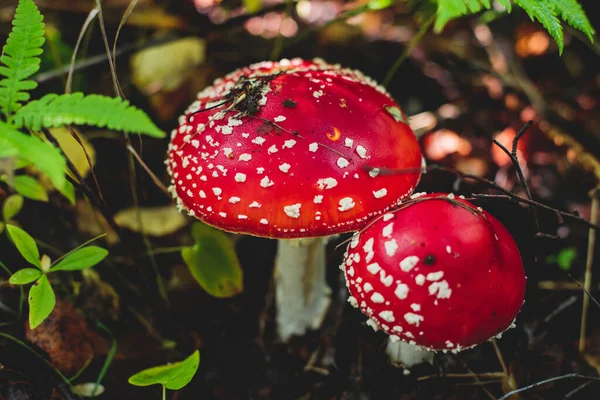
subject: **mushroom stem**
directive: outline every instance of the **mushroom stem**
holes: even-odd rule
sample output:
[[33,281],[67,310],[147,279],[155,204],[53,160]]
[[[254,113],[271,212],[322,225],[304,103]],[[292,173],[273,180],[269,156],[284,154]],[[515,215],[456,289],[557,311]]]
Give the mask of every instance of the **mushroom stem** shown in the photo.
[[409,368],[415,365],[425,362],[433,363],[434,352],[430,351],[403,341],[395,341],[395,342],[388,338],[386,352],[392,364],[401,364],[404,366]]
[[293,335],[303,335],[308,329],[319,329],[331,300],[331,290],[326,283],[326,260],[325,249],[328,238],[309,238],[305,239],[279,239],[276,259],[275,280],[277,323],[279,336],[284,342]]

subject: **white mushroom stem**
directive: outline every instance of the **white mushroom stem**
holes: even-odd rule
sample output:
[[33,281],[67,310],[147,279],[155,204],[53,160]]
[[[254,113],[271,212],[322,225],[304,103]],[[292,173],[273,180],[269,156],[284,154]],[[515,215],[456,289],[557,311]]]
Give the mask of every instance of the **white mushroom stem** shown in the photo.
[[275,280],[277,325],[280,338],[285,341],[293,335],[304,335],[308,329],[319,329],[331,301],[331,290],[326,283],[326,258],[325,249],[328,238],[309,238],[305,239],[279,239],[275,264]]
[[433,363],[434,353],[430,351],[403,341],[393,341],[388,339],[386,350],[386,353],[392,364],[401,364],[406,367],[409,368],[415,365],[425,362]]

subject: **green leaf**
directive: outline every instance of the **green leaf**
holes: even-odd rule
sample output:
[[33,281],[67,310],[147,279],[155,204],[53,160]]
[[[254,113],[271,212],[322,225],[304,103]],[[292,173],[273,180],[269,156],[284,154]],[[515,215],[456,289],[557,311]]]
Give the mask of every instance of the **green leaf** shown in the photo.
[[56,188],[59,189],[64,187],[66,180],[65,175],[66,161],[59,149],[35,137],[23,133],[0,121],[0,137],[5,140],[18,149],[18,156],[25,161],[36,166],[38,170],[46,174]]
[[3,204],[2,211],[3,219],[7,222],[17,215],[21,209],[23,204],[24,200],[22,196],[18,194],[13,194],[6,199]]
[[73,185],[68,181],[66,181],[64,186],[61,188],[57,188],[57,189],[73,206],[75,203],[75,189]]
[[16,147],[11,143],[7,140],[2,137],[0,137],[0,158],[6,158],[18,156],[19,151],[17,147]]
[[367,4],[367,8],[371,10],[380,10],[393,6],[396,2],[396,0],[370,0]]
[[30,0],[20,0],[12,23],[13,27],[11,32],[3,49],[3,54],[0,58],[0,76],[4,77],[0,82],[0,109],[8,116],[20,108],[21,103],[26,101],[30,98],[28,91],[38,87],[35,82],[27,79],[37,72],[40,66],[40,60],[39,56],[42,52],[41,48],[45,40],[43,18],[34,2]]
[[108,250],[95,246],[88,246],[76,250],[64,258],[49,270],[52,271],[72,271],[86,269],[92,267],[102,261],[108,254]]
[[142,371],[132,376],[128,380],[129,383],[136,386],[147,386],[155,384],[160,384],[171,390],[178,390],[184,387],[190,382],[197,371],[199,365],[200,359],[199,351],[197,350],[183,361],[161,366],[153,367]]
[[561,55],[564,47],[563,28],[552,5],[551,6],[547,0],[514,0],[515,3],[526,11],[532,21],[535,19],[539,21],[554,39],[559,47],[559,53]]
[[15,225],[7,224],[6,228],[15,245],[22,256],[31,264],[41,269],[39,250],[33,238],[23,230]]
[[557,264],[561,270],[565,271],[569,271],[572,267],[573,264],[577,257],[578,253],[576,247],[567,247],[562,249],[556,254],[551,255],[546,258],[546,262],[550,264]]
[[14,122],[17,127],[27,127],[38,131],[43,127],[49,128],[58,127],[69,124],[83,124],[134,133],[145,134],[154,137],[161,138],[165,137],[165,133],[157,127],[143,111],[129,104],[129,102],[121,99],[92,94],[84,97],[83,93],[75,93],[62,95],[50,94],[46,95],[39,100],[32,101],[20,109],[14,116]]
[[546,0],[550,7],[552,7],[556,14],[557,14],[572,27],[581,31],[589,38],[590,42],[594,42],[594,36],[595,32],[589,20],[581,6],[577,0]]
[[451,20],[463,16],[479,12],[485,7],[486,9],[492,8],[489,0],[439,0],[438,3],[437,16],[434,28],[435,32],[441,32],[446,24]]
[[32,177],[25,175],[21,175],[14,177],[13,183],[15,190],[23,196],[30,199],[45,202],[49,200],[48,194],[42,184]]
[[410,123],[409,122],[403,112],[399,107],[395,106],[385,106],[386,111],[393,117],[396,122],[402,122],[406,124]]
[[253,14],[259,11],[262,7],[262,0],[242,0],[244,6],[248,12],[248,13]]
[[32,268],[27,268],[19,270],[15,273],[9,278],[9,282],[14,285],[24,285],[32,282],[36,280],[42,276],[42,272],[40,270]]
[[46,275],[44,275],[30,288],[29,295],[29,323],[32,330],[41,324],[52,312],[55,306],[56,301],[54,292]]
[[183,249],[181,253],[183,259],[193,276],[203,289],[213,296],[221,298],[234,296],[243,290],[243,274],[231,240],[221,231],[201,223],[195,223],[192,227],[192,234],[195,241],[195,245]]

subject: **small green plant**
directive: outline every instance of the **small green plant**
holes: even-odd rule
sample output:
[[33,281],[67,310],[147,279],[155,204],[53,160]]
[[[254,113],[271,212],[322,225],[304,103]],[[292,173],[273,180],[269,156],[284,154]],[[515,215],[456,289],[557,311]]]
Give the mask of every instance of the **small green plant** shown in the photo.
[[135,374],[128,379],[129,383],[136,386],[148,386],[158,384],[162,385],[162,400],[166,399],[166,389],[173,390],[179,390],[186,386],[192,379],[196,373],[199,366],[200,356],[198,349],[183,361],[165,365],[152,367],[141,371]]
[[[560,18],[574,28],[582,32],[593,42],[594,30],[581,6],[577,0],[512,0],[513,3],[523,9],[531,19],[539,21],[555,40],[561,54],[564,47],[563,28]],[[436,21],[434,25],[436,32],[440,32],[450,20],[466,15],[477,13],[485,9],[490,10],[493,6],[494,0],[435,0],[437,7]],[[510,13],[512,9],[511,0],[496,0],[501,5]]]
[[[12,23],[13,27],[0,57],[0,120],[0,158],[14,158],[22,165],[32,165],[49,178],[55,188],[73,202],[74,198],[72,185],[65,179],[66,160],[60,150],[48,142],[39,130],[72,124],[89,125],[162,138],[166,134],[156,126],[145,113],[121,99],[92,94],[85,96],[81,93],[63,94],[48,94],[37,100],[30,101],[30,91],[37,87],[37,83],[30,78],[39,70],[45,31],[43,18],[33,0],[19,0]],[[47,199],[47,194],[34,178],[18,178],[4,180],[24,196],[43,201]],[[31,136],[19,130],[25,129],[31,132]]]
[[25,285],[33,282],[28,295],[29,307],[29,320],[30,328],[34,329],[42,323],[53,311],[55,304],[55,295],[47,275],[59,271],[76,271],[92,267],[102,261],[108,254],[108,250],[95,246],[87,246],[83,245],[72,250],[53,262],[47,255],[40,256],[39,250],[33,238],[26,232],[17,226],[8,224],[6,230],[19,252],[28,263],[32,264],[36,268],[24,268],[11,275],[9,282],[14,285]]

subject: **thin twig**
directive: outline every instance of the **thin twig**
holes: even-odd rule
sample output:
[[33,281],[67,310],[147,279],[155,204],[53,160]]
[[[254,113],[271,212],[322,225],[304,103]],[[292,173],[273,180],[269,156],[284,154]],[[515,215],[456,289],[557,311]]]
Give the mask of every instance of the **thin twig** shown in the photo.
[[102,192],[100,188],[99,182],[97,178],[92,160],[89,154],[77,132],[73,129],[71,125],[66,125],[72,137],[77,141],[81,148],[85,156],[89,166],[91,175],[97,190],[99,198],[104,202],[105,202]]
[[169,191],[165,185],[160,180],[150,169],[144,162],[134,148],[128,143],[126,148],[135,158],[142,167],[148,174],[158,188],[170,197]]
[[56,138],[51,133],[49,130],[44,128],[43,131],[47,139],[61,151],[66,160],[69,169],[75,178],[75,180],[67,175],[67,179],[75,186],[79,188],[90,200],[105,218],[107,222],[119,237],[120,235],[121,229],[114,219],[113,215],[109,210],[107,204],[97,196],[95,192],[89,187],[74,165],[65,154]]
[[[518,159],[517,150],[518,142],[523,135],[529,130],[533,124],[533,120],[529,120],[519,131],[513,140],[512,145],[512,151],[509,150],[494,138],[493,143],[499,147],[510,159],[517,175],[522,184],[525,189],[527,196],[529,200],[533,200],[532,194],[526,179],[522,170],[522,168]],[[532,211],[534,218],[535,225],[538,232],[540,231],[540,226],[536,208],[532,208]]]
[[565,400],[570,398],[579,392],[584,389],[588,386],[596,382],[592,381],[588,381],[567,393],[563,398],[563,400]]
[[545,384],[560,380],[576,378],[586,379],[596,381],[600,381],[600,377],[587,376],[575,373],[568,374],[543,380],[519,389],[514,390],[497,399],[498,400],[505,400],[514,395],[537,387]]
[[492,341],[493,346],[497,357],[500,364],[505,375],[506,376],[508,376],[508,369],[504,360],[503,356],[495,338],[493,338]]
[[[503,378],[506,374],[503,372],[489,372],[487,373],[476,373],[476,376],[480,378]],[[473,374],[471,373],[449,373],[442,376],[445,378],[466,378],[473,379]],[[418,377],[417,376],[417,381],[422,381],[437,378],[443,378],[439,375],[427,375]]]
[[[503,194],[504,195],[492,194],[472,194],[471,196],[475,198],[494,199],[507,199],[526,204],[539,207],[551,211],[560,216],[576,220],[593,229],[600,230],[600,225],[592,223],[578,215],[562,211],[541,203],[521,197],[502,187],[490,180],[475,175],[463,173],[450,168],[438,165],[431,165],[426,168],[427,172],[436,170],[451,173],[465,179],[471,179],[487,185]],[[422,170],[420,167],[418,168],[395,169],[385,168],[379,168],[379,175],[385,174],[392,175],[397,174],[414,173]],[[371,170],[375,168],[365,164],[362,169]]]
[[[586,293],[589,293],[591,289],[592,279],[592,270],[596,240],[596,230],[590,228],[588,236],[588,245],[586,261],[586,265],[584,283],[584,289]],[[580,333],[580,337],[578,349],[580,353],[584,353],[586,346],[587,319],[589,310],[590,296],[584,296],[583,301],[581,317]],[[591,193],[592,200],[591,207],[591,215],[590,222],[597,224],[598,222],[600,187],[596,187]]]

